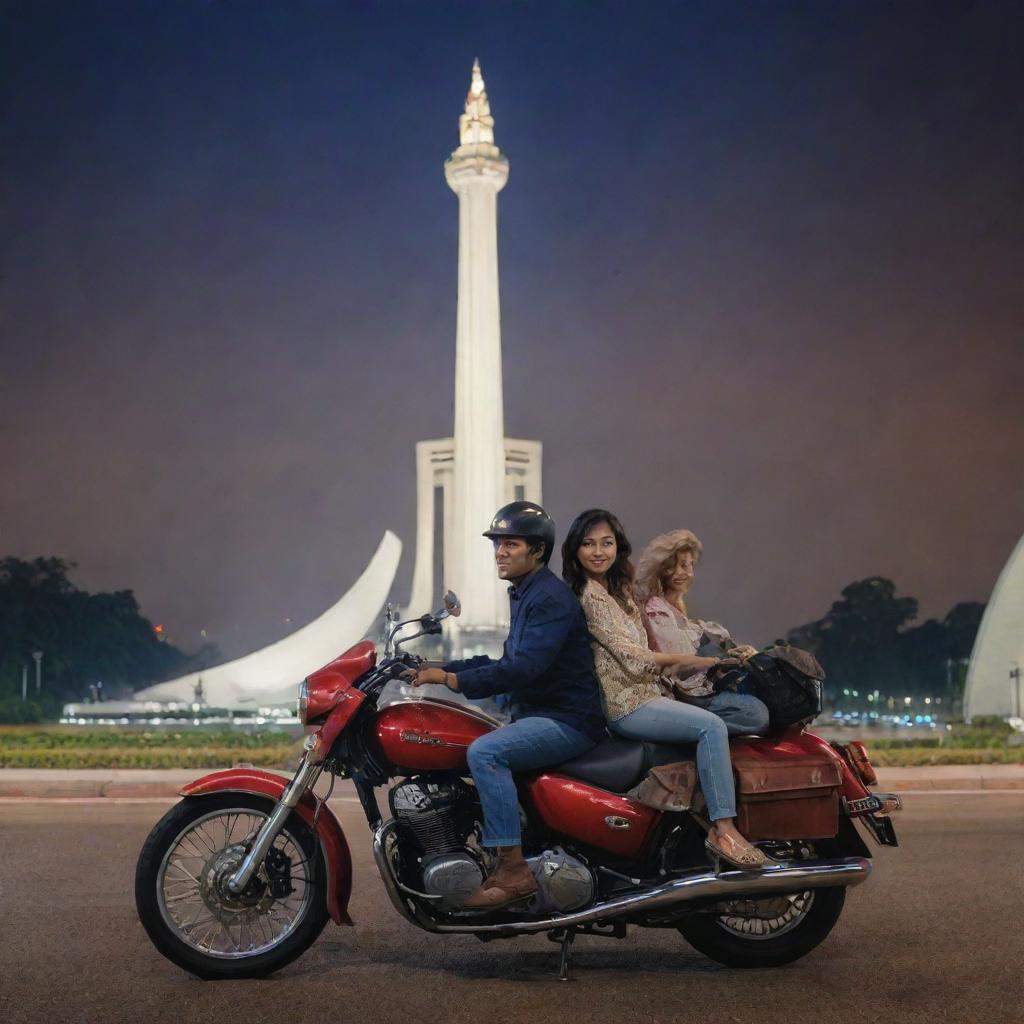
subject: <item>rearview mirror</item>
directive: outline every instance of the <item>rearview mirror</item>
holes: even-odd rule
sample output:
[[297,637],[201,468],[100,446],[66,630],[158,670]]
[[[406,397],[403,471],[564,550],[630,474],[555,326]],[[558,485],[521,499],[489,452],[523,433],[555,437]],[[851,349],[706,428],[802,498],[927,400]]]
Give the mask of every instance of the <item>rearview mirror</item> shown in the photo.
[[444,608],[436,613],[434,617],[439,621],[449,617],[458,617],[461,612],[461,605],[457,596],[453,591],[450,590],[445,593],[443,600]]

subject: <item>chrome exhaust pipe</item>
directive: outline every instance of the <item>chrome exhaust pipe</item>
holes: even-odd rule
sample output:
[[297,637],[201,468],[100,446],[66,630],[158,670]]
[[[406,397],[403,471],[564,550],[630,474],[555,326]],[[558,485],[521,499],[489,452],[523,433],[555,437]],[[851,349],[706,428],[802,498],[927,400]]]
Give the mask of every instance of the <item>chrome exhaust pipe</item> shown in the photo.
[[394,874],[386,846],[395,822],[390,821],[381,825],[374,834],[373,849],[375,860],[392,902],[401,914],[419,927],[432,932],[489,934],[497,937],[536,933],[613,919],[633,914],[663,911],[686,903],[711,902],[737,898],[754,898],[836,886],[855,887],[867,879],[871,871],[870,860],[854,857],[814,861],[792,865],[769,866],[756,872],[730,871],[719,874],[705,872],[676,879],[641,893],[631,894],[597,904],[584,910],[557,916],[495,924],[473,923],[441,924],[403,900],[402,889],[409,896],[418,895],[400,885]]

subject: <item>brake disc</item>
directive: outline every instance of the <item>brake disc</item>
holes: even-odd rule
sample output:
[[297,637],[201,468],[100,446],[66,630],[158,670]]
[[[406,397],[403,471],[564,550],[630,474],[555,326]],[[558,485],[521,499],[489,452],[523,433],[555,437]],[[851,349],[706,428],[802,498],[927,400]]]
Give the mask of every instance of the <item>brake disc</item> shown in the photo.
[[266,883],[255,872],[243,892],[233,893],[228,886],[228,881],[239,868],[248,852],[247,844],[237,843],[226,847],[214,854],[204,865],[199,877],[199,888],[201,897],[208,908],[215,914],[224,911],[239,912],[257,908],[264,911],[273,901],[273,896],[269,894]]

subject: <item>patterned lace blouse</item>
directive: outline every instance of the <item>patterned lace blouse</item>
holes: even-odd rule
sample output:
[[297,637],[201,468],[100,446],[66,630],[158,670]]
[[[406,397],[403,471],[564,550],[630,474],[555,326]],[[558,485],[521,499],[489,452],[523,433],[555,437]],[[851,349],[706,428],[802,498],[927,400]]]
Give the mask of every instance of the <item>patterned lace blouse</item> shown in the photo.
[[588,579],[580,598],[591,636],[596,672],[600,685],[605,713],[609,721],[614,722],[663,694],[658,684],[660,671],[651,654],[639,609],[631,603],[629,613],[599,584]]
[[[654,596],[647,601],[644,608],[648,638],[651,649],[665,653],[676,653],[686,656],[695,655],[702,643],[709,641],[723,643],[731,639],[728,629],[718,623],[688,618],[661,596]],[[672,680],[673,688],[680,698],[709,696],[713,693],[713,688],[704,671],[699,671],[685,678]]]

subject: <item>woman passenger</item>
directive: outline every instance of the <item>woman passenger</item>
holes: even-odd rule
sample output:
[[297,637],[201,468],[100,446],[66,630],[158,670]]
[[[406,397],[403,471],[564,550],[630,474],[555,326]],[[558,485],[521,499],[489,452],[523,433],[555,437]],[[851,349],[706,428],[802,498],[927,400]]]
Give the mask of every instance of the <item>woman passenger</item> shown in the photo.
[[[731,713],[729,709],[739,695],[727,692],[715,693],[706,671],[716,663],[716,659],[697,656],[698,649],[708,644],[726,649],[728,658],[744,662],[757,651],[750,645],[734,646],[728,630],[718,623],[690,618],[685,599],[694,579],[696,565],[702,551],[702,544],[690,530],[680,529],[660,535],[650,542],[641,555],[636,572],[635,592],[642,605],[649,644],[653,650],[680,656],[689,667],[673,685],[679,699],[719,714],[728,721]],[[766,718],[743,731],[758,732],[768,725]]]
[[[616,516],[604,510],[594,509],[581,513],[571,525],[562,547],[563,577],[580,599],[591,633],[596,669],[610,730],[625,738],[670,743],[696,743],[698,771],[711,822],[706,844],[712,854],[741,868],[762,867],[766,858],[741,835],[735,826],[735,792],[725,720],[711,710],[663,697],[658,681],[664,672],[685,675],[706,670],[720,660],[688,654],[654,651],[650,648],[641,615],[633,594],[633,568],[628,559],[632,549]],[[754,697],[730,693],[727,709],[735,732],[756,731],[768,723],[767,708]]]

